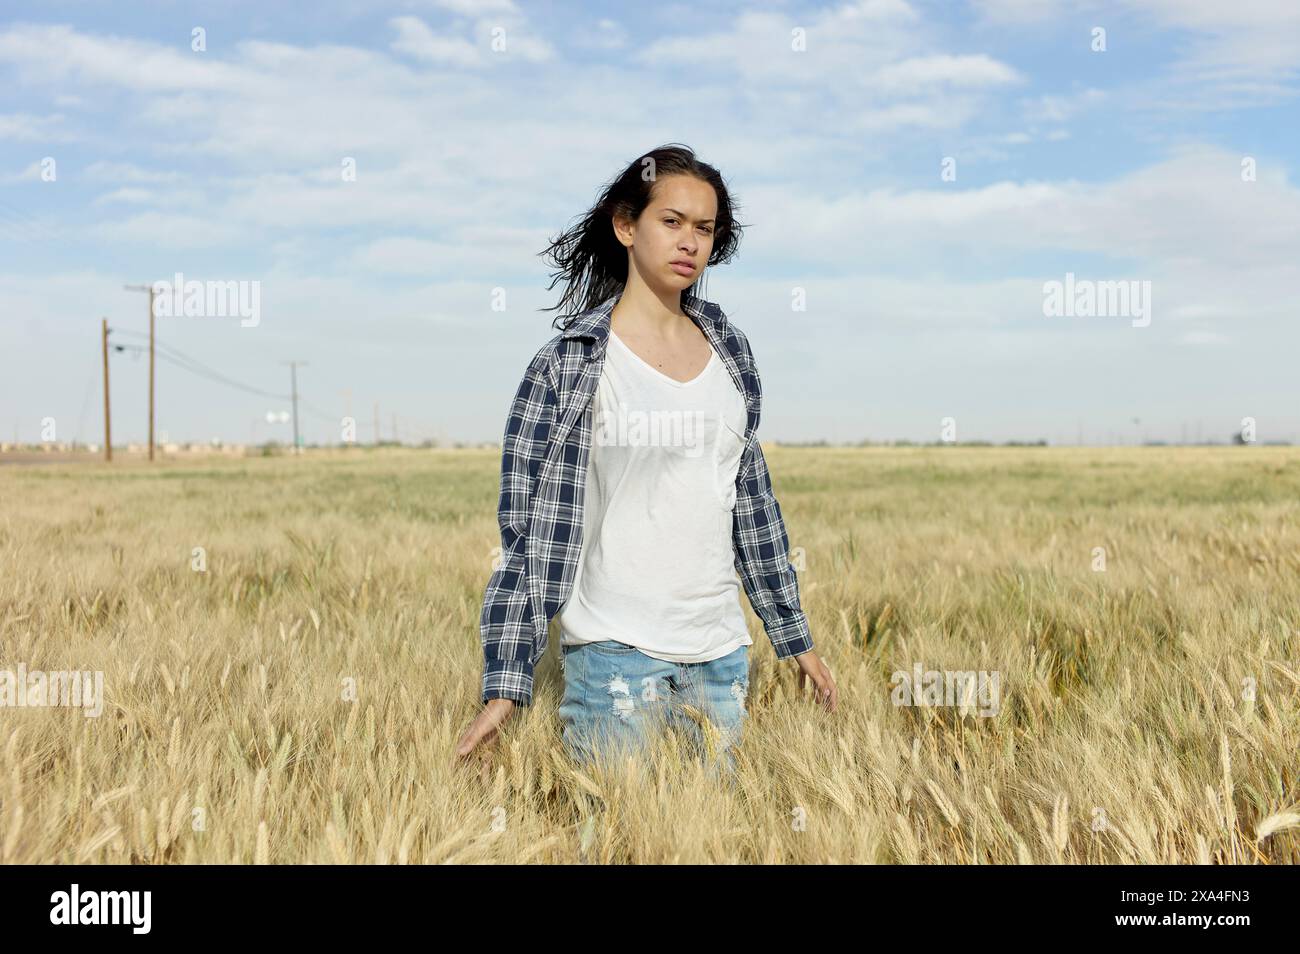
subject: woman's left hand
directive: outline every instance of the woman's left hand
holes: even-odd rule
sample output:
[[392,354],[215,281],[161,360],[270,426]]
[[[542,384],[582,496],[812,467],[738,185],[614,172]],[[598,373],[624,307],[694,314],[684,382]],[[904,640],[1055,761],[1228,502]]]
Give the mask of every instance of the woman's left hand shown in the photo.
[[819,705],[825,706],[828,712],[835,710],[838,698],[838,692],[829,670],[813,650],[794,657],[800,668],[798,683],[800,697],[802,698],[806,682],[810,677],[814,686],[813,699]]

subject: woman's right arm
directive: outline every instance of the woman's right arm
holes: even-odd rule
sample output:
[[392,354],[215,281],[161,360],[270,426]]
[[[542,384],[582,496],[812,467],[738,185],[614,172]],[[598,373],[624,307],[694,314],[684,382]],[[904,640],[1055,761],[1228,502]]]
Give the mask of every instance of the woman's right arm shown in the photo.
[[546,451],[558,400],[549,374],[551,344],[540,349],[526,369],[511,406],[503,436],[498,518],[501,540],[501,561],[487,583],[480,621],[480,634],[484,657],[482,700],[510,699],[523,706],[531,703],[533,683],[534,627],[526,575],[526,536],[532,495]]

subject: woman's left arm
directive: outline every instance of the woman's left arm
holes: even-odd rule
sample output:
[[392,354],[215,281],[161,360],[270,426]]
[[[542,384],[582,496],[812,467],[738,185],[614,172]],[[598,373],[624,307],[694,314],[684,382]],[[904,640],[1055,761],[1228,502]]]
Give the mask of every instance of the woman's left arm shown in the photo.
[[[837,707],[838,693],[829,670],[814,651],[807,617],[801,606],[796,571],[789,559],[789,542],[780,506],[775,496],[763,451],[755,433],[750,446],[741,459],[733,519],[733,539],[736,566],[752,607],[762,622],[778,658],[795,657],[800,669],[798,689],[802,692],[808,678],[814,683],[814,701],[832,711]],[[749,368],[752,387],[758,397],[761,417],[761,381],[748,343],[742,333],[738,337]]]
[[733,513],[733,537],[737,568],[751,604],[762,623],[779,659],[809,652],[813,647],[808,621],[801,606],[796,572],[789,560],[789,542],[780,506],[771,488],[770,477],[761,447],[756,438],[747,453],[750,459],[747,472],[737,489],[736,504]]

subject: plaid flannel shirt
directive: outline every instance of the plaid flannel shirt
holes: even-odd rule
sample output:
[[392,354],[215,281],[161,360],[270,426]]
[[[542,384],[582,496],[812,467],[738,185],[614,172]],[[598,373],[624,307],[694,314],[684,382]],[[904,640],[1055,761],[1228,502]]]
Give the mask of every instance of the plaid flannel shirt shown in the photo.
[[[480,619],[480,634],[484,657],[482,699],[509,698],[524,706],[532,703],[534,667],[546,650],[548,623],[570,596],[576,573],[582,537],[586,471],[592,439],[592,398],[601,373],[615,296],[577,316],[539,350],[529,364],[511,406],[504,433],[498,513],[501,541],[501,559],[487,582]],[[683,292],[682,309],[696,322],[723,360],[747,407],[747,425],[737,479],[733,523],[735,562],[744,589],[780,659],[813,649],[807,618],[801,608],[795,570],[788,560],[788,538],[756,432],[761,408],[761,381],[746,337],[715,304]]]

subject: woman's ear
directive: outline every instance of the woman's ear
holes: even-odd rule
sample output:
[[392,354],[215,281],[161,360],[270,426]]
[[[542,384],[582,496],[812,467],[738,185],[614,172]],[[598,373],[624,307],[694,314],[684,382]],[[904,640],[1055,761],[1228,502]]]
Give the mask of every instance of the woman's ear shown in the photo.
[[633,223],[631,219],[621,214],[616,214],[612,219],[612,224],[617,240],[626,248],[630,248],[632,244]]

